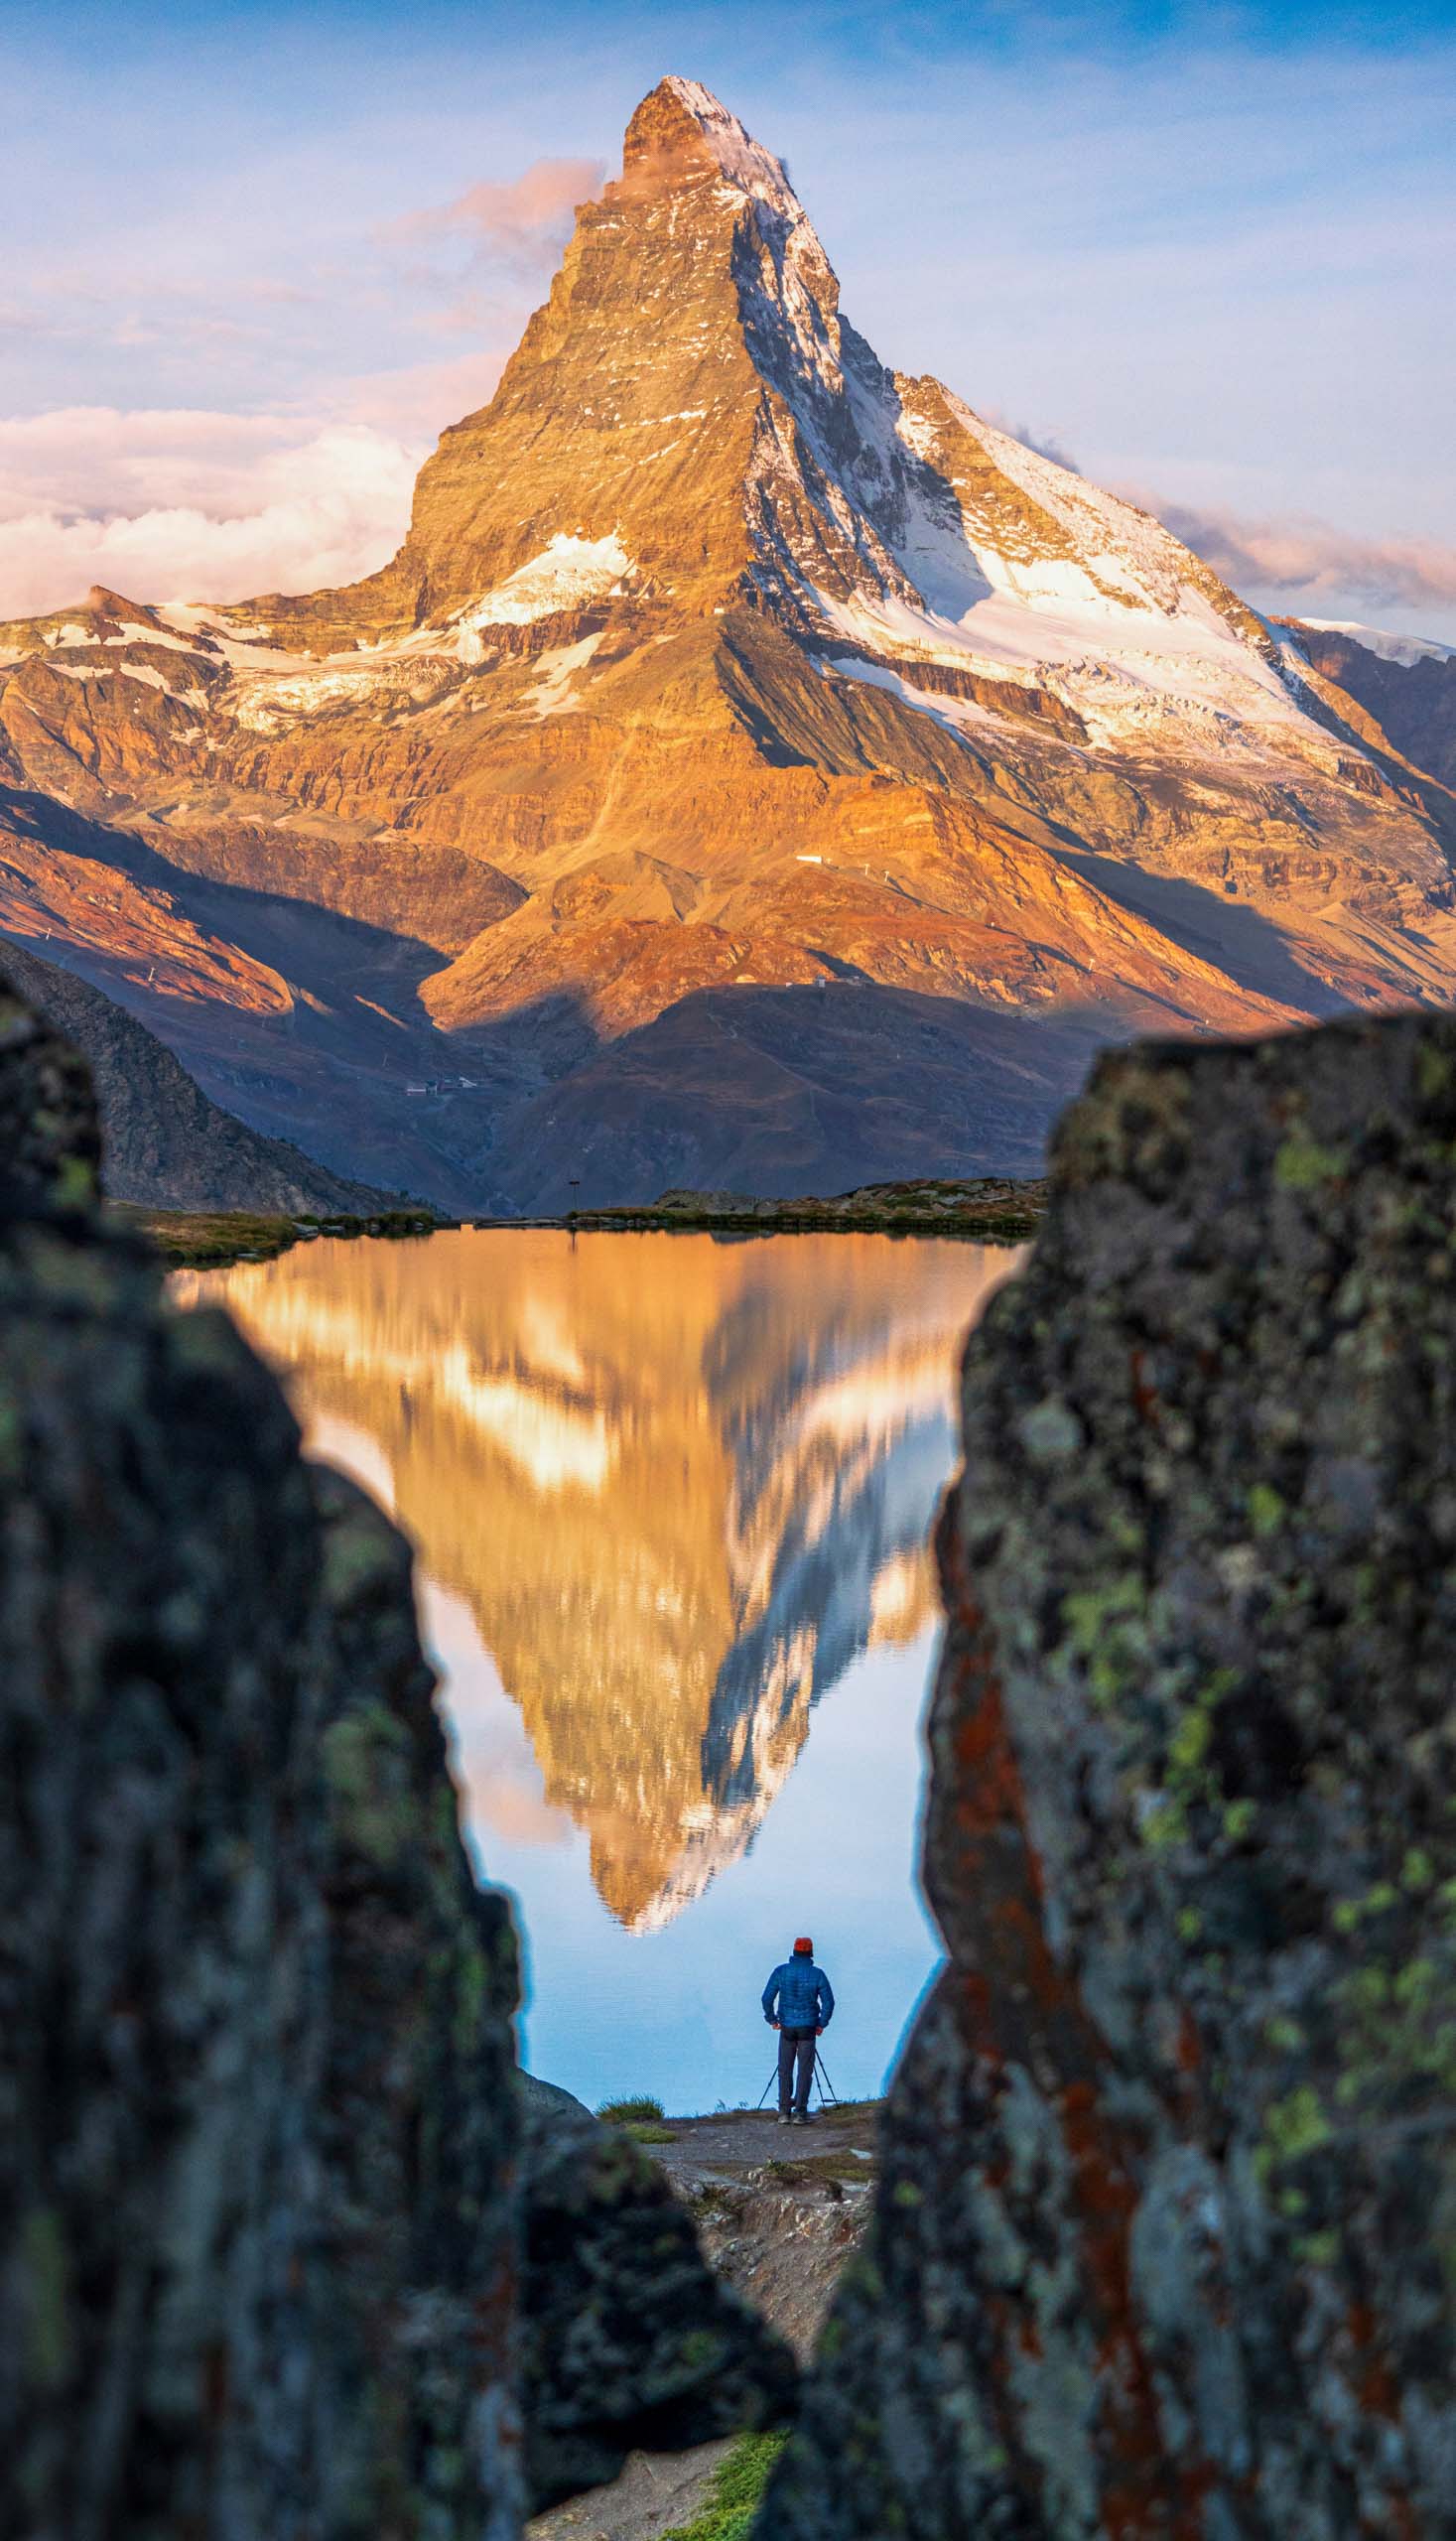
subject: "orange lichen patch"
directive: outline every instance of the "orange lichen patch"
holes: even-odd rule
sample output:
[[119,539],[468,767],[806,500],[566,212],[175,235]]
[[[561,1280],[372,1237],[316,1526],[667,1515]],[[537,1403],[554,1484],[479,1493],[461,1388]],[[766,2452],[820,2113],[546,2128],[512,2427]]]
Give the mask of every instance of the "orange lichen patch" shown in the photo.
[[962,1770],[957,1780],[956,1824],[971,1848],[1011,1829],[1018,1836],[1017,1859],[1024,1869],[1033,1921],[1027,1932],[1040,1933],[1034,1914],[1040,1891],[1040,1873],[1026,1835],[1020,1776],[1007,1732],[1000,1686],[992,1665],[990,1636],[971,1587],[964,1547],[954,1522],[954,1502],[948,1498],[936,1530],[935,1545],[946,1609],[963,1627],[948,1649],[947,1664],[954,1669],[958,1693],[956,1755]]
[[1399,2386],[1388,2356],[1380,2343],[1380,2326],[1373,2310],[1367,2304],[1355,2304],[1349,2311],[1347,2323],[1359,2375],[1357,2388],[1361,2409],[1393,2420],[1398,2418],[1400,2406]]
[[[936,1538],[951,1631],[947,1655],[958,1719],[956,1827],[967,1851],[958,1873],[962,1892],[983,1897],[988,1973],[962,1976],[963,1999],[995,2062],[1017,2057],[1025,2018],[1017,2003],[1035,2004],[1035,2035],[1054,2055],[1062,2079],[1052,2090],[1070,2170],[1069,2226],[1076,2234],[1081,2302],[1096,2339],[1103,2531],[1121,2541],[1202,2541],[1202,2504],[1215,2474],[1201,2459],[1169,2461],[1131,2291],[1129,2235],[1138,2201],[1134,2156],[1103,2108],[1100,2079],[1107,2056],[1075,1984],[1051,1953],[1041,1921],[1041,1874],[1025,1834],[1023,1790],[995,1668],[993,1636],[971,1585],[965,1550],[948,1502]],[[1039,2336],[1028,2302],[1016,2298],[996,2307],[998,2338],[1008,2375],[1011,2355],[1037,2354]],[[1015,2442],[1016,2408],[1009,2390],[999,2398],[1008,2445]]]
[[1019,1787],[1006,1733],[998,1685],[983,1665],[972,1665],[966,1672],[973,1681],[981,1679],[976,1705],[957,1734],[956,1755],[966,1774],[957,1805],[958,1821],[969,1841],[999,1829],[1018,1810]]
[[1159,1409],[1158,1396],[1146,1379],[1146,1355],[1139,1347],[1130,1352],[1131,1389],[1133,1404],[1139,1418],[1145,1422],[1156,1419]]

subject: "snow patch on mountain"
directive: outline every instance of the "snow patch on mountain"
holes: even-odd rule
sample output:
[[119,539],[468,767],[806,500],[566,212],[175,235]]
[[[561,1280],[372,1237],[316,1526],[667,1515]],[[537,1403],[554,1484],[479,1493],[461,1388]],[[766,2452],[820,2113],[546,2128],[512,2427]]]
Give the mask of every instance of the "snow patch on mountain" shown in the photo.
[[555,612],[582,605],[619,590],[633,565],[615,531],[604,537],[590,539],[578,533],[555,533],[547,547],[462,612],[458,622],[463,630],[476,630],[493,624],[526,623]]
[[601,642],[600,632],[593,632],[574,644],[545,651],[536,657],[537,679],[526,693],[525,703],[538,719],[555,714],[576,711],[582,702],[572,692],[576,674],[588,665]]
[[867,661],[854,656],[831,656],[821,667],[823,676],[831,674],[881,690],[948,729],[958,732],[977,726],[993,731],[1004,720],[993,710],[976,701],[925,691],[884,663]]
[[748,348],[773,393],[759,416],[746,497],[761,589],[796,607],[805,628],[844,638],[889,665],[929,661],[1055,692],[1083,714],[1095,741],[1185,712],[1196,748],[1237,748],[1241,732],[1257,747],[1275,726],[1305,751],[1328,755],[1328,737],[1304,710],[1297,665],[1286,666],[1255,618],[1156,521],[991,425],[938,383],[889,374],[840,315],[837,283],[812,226],[792,193],[758,196],[740,233],[739,301]]

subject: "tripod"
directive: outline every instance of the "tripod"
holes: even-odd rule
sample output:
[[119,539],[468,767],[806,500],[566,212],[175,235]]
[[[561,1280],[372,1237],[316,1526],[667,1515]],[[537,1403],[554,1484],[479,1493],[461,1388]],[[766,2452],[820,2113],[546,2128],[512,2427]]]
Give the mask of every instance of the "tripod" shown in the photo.
[[[839,2099],[827,2072],[821,2053],[816,2044],[814,2073],[814,2081],[819,2093],[820,2107],[840,2105]],[[761,2110],[771,2090],[776,2087],[778,2080],[778,2068],[776,2060],[756,2107]]]

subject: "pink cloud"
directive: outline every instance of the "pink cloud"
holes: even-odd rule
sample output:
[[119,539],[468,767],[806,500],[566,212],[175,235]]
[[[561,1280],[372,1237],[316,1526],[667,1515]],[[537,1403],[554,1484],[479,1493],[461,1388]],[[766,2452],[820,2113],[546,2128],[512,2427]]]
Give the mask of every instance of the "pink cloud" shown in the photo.
[[478,182],[450,203],[409,213],[389,226],[388,236],[424,243],[457,234],[472,241],[485,255],[519,269],[534,269],[559,251],[569,237],[577,204],[599,194],[605,173],[602,162],[581,159],[538,159],[512,183]]
[[[350,417],[384,432],[395,434],[423,448],[435,440],[443,429],[485,405],[492,396],[508,356],[508,347],[483,349],[443,360],[408,365],[389,371],[362,375],[348,384],[344,404]],[[519,334],[524,317],[513,327],[511,344]]]
[[1319,520],[1250,521],[1223,510],[1163,502],[1139,494],[1136,498],[1237,589],[1280,593],[1360,595],[1378,606],[1444,607],[1456,602],[1456,548],[1429,540],[1407,537],[1372,537],[1347,533]]

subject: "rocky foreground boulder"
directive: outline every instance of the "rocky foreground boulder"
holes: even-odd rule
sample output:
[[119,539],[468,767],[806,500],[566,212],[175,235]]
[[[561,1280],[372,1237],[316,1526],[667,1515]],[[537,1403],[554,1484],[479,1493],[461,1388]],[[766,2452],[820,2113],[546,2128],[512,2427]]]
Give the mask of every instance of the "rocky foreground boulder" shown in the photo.
[[1456,1024],[1409,1018],[1231,1047],[1155,1046],[1106,1060],[1058,1135],[1050,1214],[1025,1273],[1000,1293],[970,1343],[964,1382],[965,1470],[940,1532],[949,1630],[929,1724],[933,1771],[924,1871],[951,1960],[916,2026],[892,2092],[872,2247],[844,2286],[807,2403],[757,2529],[777,2541],[1143,2535],[1316,2541],[1456,2534]]
[[0,1105],[22,1117],[0,1229],[0,2523],[8,2534],[85,2541],[128,2535],[511,2535],[521,2500],[513,2317],[517,2279],[514,1941],[503,1900],[477,1894],[468,1877],[411,1609],[408,1549],[359,1492],[304,1464],[283,1395],[220,1312],[174,1312],[149,1254],[67,1203],[94,1157],[94,1121],[72,1061],[43,1029],[9,1009]]
[[632,2451],[672,2452],[752,2426],[780,2423],[792,2413],[799,2377],[791,2351],[729,2286],[706,2268],[692,2218],[660,2168],[621,2127],[603,2125],[584,2111],[542,2105],[537,2084],[526,2113],[523,2363],[527,2479],[533,2512],[615,2476]]
[[662,2427],[679,2443],[785,2413],[794,2369],[751,2313],[718,2291],[684,2211],[641,2156],[587,2119],[597,2149],[561,2164],[548,2125],[524,2171],[513,2036],[517,1952],[504,1900],[472,1885],[415,1625],[407,1544],[351,1483],[304,1461],[283,1393],[219,1311],[176,1312],[149,1251],[92,1212],[99,1138],[86,1073],[50,1029],[0,987],[0,2530],[31,2541],[512,2541],[529,2495],[521,2394],[535,2419],[529,2481],[539,2496],[572,2485],[562,2451],[599,2476]]

